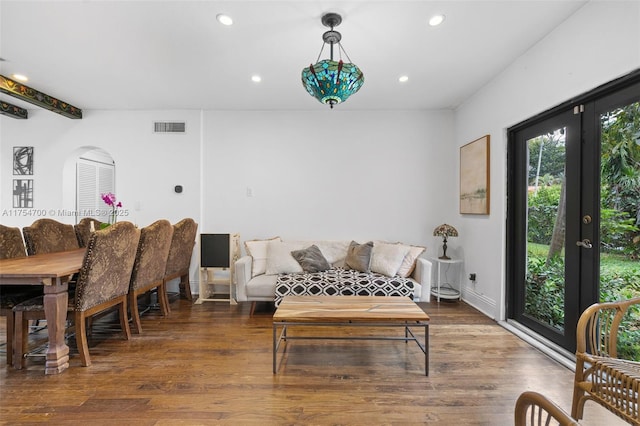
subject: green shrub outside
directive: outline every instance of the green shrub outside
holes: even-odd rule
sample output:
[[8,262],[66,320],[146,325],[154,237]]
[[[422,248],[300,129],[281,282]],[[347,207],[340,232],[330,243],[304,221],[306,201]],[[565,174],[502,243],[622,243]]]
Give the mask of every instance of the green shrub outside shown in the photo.
[[[525,300],[525,313],[530,316],[559,330],[564,328],[564,257],[554,257],[547,265],[546,254],[549,246],[538,244],[529,244]],[[640,297],[640,263],[628,259],[620,255],[603,254],[601,258],[600,287],[601,302],[607,302]],[[618,356],[622,358],[640,361],[640,307],[637,306],[630,310],[621,325],[618,341]]]
[[[633,241],[639,230],[635,223],[635,219],[627,212],[618,210],[602,205],[600,216],[600,234],[602,251],[609,253],[619,253],[627,255],[631,259],[640,259],[640,244]],[[548,186],[541,186],[535,191],[530,191],[528,195],[528,242],[547,245],[551,240],[560,200],[560,184]],[[606,198],[604,192],[601,197],[604,202]]]
[[[630,261],[623,256],[617,255],[603,255],[601,259],[600,294],[601,301],[608,302],[640,297],[640,261]],[[622,331],[618,338],[618,357],[640,361],[640,307],[636,306],[631,308],[623,320],[621,326]]]
[[551,241],[555,219],[557,214],[560,197],[560,185],[554,185],[550,186],[541,186],[535,191],[528,192],[528,238],[529,242],[541,244],[547,244]]
[[562,258],[558,257],[554,257],[551,262],[547,264],[545,251],[543,256],[535,255],[529,250],[528,257],[527,273],[525,295],[525,313],[534,318],[559,330],[564,329],[564,263]]

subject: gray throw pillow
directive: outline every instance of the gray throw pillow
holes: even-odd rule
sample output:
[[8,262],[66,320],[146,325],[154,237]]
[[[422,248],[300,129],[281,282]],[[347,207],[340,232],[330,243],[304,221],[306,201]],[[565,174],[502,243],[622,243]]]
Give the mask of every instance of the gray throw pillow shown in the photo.
[[305,249],[291,251],[291,254],[301,266],[304,272],[311,273],[325,271],[331,268],[331,266],[320,250],[315,244]]
[[373,242],[372,241],[362,244],[352,241],[347,250],[347,255],[345,261],[345,267],[348,269],[352,269],[363,272],[370,272],[370,263],[373,246]]

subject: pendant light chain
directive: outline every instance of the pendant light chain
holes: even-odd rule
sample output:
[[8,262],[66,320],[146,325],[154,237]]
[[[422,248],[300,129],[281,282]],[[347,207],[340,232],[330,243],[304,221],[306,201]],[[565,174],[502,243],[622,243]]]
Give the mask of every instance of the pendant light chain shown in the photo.
[[320,50],[318,57],[316,60],[316,63],[320,61],[320,57],[321,57],[323,51],[326,44],[327,43],[323,43]]
[[347,59],[349,63],[353,63],[352,62],[349,56],[346,51],[341,44],[342,43],[338,43],[340,51],[343,52]]

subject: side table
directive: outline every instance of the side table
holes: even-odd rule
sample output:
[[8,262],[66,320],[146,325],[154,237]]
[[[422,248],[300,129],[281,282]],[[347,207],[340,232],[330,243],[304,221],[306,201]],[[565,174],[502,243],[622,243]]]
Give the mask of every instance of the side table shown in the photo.
[[431,294],[435,296],[440,303],[440,299],[455,300],[461,300],[461,285],[459,282],[457,289],[452,287],[450,283],[442,283],[442,266],[447,264],[447,267],[451,265],[462,264],[462,259],[443,259],[436,257],[429,259],[437,264],[437,281],[436,286],[431,287]]

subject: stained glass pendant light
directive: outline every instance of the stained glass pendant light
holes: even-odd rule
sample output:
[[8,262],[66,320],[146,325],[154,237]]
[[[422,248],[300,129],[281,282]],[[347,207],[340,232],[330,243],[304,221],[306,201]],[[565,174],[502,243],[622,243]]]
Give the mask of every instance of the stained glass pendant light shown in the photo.
[[[323,44],[316,63],[302,69],[302,83],[308,93],[322,103],[327,104],[332,108],[336,104],[346,101],[349,97],[360,89],[364,82],[364,76],[361,70],[353,64],[340,43],[341,34],[333,29],[342,22],[342,17],[336,13],[326,13],[321,20],[322,24],[331,29],[323,34]],[[319,60],[326,44],[330,44],[330,59]],[[340,61],[334,61],[334,45],[338,46]],[[346,57],[349,63],[344,63],[342,59],[342,52]]]

